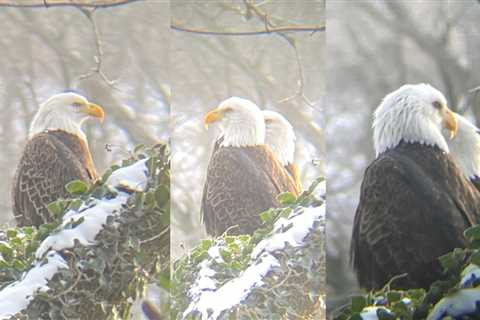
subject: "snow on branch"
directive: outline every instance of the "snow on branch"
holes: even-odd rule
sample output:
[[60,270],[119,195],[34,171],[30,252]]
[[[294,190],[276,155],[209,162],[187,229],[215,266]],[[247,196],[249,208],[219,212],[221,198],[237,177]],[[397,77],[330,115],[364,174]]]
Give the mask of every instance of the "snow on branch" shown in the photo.
[[70,182],[66,187],[71,194],[77,196],[70,199],[60,199],[48,205],[53,215],[59,214],[59,221],[50,225],[43,225],[38,228],[29,227],[9,229],[0,234],[0,273],[0,319],[16,319],[20,316],[37,319],[77,318],[92,318],[98,319],[114,314],[114,319],[124,319],[130,311],[133,302],[146,296],[148,283],[164,288],[159,279],[169,279],[169,244],[168,233],[169,199],[169,156],[167,146],[155,146],[138,152],[131,159],[123,160],[122,167],[115,165],[108,169],[99,182],[89,189],[79,181]]
[[[234,237],[225,236],[212,240],[207,240],[199,246],[199,250],[193,252],[189,260],[196,261],[198,257],[204,256],[194,268],[194,272],[189,279],[194,284],[184,290],[188,298],[188,302],[178,315],[176,319],[184,319],[199,318],[203,320],[225,319],[235,310],[244,308],[251,317],[253,312],[262,319],[261,310],[256,310],[261,303],[259,297],[265,289],[275,294],[275,290],[295,278],[290,273],[296,273],[288,268],[296,269],[302,278],[300,268],[305,268],[304,272],[308,274],[310,264],[303,265],[299,262],[307,255],[301,250],[311,250],[312,242],[317,246],[324,246],[311,238],[314,234],[323,236],[325,220],[325,202],[315,201],[308,203],[294,202],[290,201],[289,206],[270,210],[260,216],[266,221],[275,216],[270,229],[257,232],[252,237],[244,235]],[[306,275],[302,280],[310,286],[313,281],[316,290],[320,288],[320,272],[312,282]],[[325,264],[321,255],[314,261],[318,265]],[[305,295],[303,284],[300,293],[292,292],[299,300],[301,294]],[[320,186],[314,185],[320,189],[324,189],[324,182]],[[278,312],[285,314],[290,311],[283,310]],[[180,263],[179,269],[186,268]],[[316,246],[315,251],[321,251]]]
[[[129,198],[130,194],[122,191],[126,186],[133,190],[143,191],[147,183],[147,171],[146,163],[147,159],[143,159],[129,166],[114,171],[105,184],[112,187],[117,191],[117,195],[111,199],[94,200],[93,204],[83,207],[78,210],[70,210],[64,215],[62,225],[63,229],[59,232],[51,235],[44,240],[39,247],[36,253],[36,258],[39,259],[49,250],[59,251],[73,247],[76,241],[83,245],[94,245],[96,237],[106,223],[109,216],[115,215],[119,214]],[[76,225],[72,228],[69,228],[70,225]],[[122,190],[117,190],[118,186]]]
[[64,268],[68,268],[66,261],[57,253],[53,252],[49,253],[46,261],[40,261],[35,263],[34,267],[24,274],[24,277],[19,281],[13,283],[0,291],[0,319],[9,319],[27,307],[29,303],[38,292],[44,292],[48,290],[47,282],[56,274],[59,269]]

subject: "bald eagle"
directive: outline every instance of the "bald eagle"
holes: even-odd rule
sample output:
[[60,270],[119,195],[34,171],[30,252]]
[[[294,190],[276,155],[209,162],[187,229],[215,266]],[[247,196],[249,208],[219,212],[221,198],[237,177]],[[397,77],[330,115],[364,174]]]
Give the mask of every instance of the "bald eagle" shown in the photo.
[[457,118],[458,128],[456,138],[448,141],[448,146],[453,157],[466,177],[480,190],[480,130],[461,115],[455,113],[455,117]]
[[392,286],[402,288],[422,287],[427,289],[432,282],[441,278],[443,274],[437,258],[458,247],[464,247],[466,243],[463,233],[466,228],[479,222],[480,204],[479,193],[465,177],[449,153],[449,147],[442,133],[442,127],[449,131],[449,138],[453,138],[457,130],[456,118],[447,106],[446,100],[442,93],[427,84],[405,85],[386,96],[375,112],[373,126],[376,158],[365,171],[361,187],[359,203],[355,214],[351,246],[351,258],[360,286],[369,289],[376,289],[382,287],[394,276],[406,273],[407,276],[396,281]]
[[293,179],[296,187],[296,193],[299,194],[302,192],[302,185],[298,169],[294,162],[295,143],[296,137],[292,126],[287,119],[277,112],[268,110],[263,110],[262,113],[263,113],[266,130],[265,143],[272,151],[278,160],[284,167]]
[[294,183],[282,166],[276,159],[269,147],[264,144],[265,136],[265,126],[263,116],[259,108],[255,104],[248,100],[236,97],[232,97],[221,103],[219,107],[207,113],[204,119],[205,126],[218,124],[223,136],[216,143],[216,149],[212,154],[208,167],[202,200],[201,212],[208,234],[215,236],[222,235],[228,228],[230,234],[251,234],[262,225],[259,215],[262,211],[278,206],[277,195],[282,192],[289,191],[296,193]]
[[64,185],[74,180],[81,180],[89,183],[97,180],[97,175],[89,149],[86,137],[81,128],[82,123],[89,117],[94,117],[103,120],[104,113],[101,107],[95,104],[88,102],[86,98],[76,93],[67,92],[52,96],[40,106],[32,122],[29,130],[28,139],[16,171],[12,190],[13,210],[18,226],[35,226],[52,221],[47,208],[48,203],[68,195]]

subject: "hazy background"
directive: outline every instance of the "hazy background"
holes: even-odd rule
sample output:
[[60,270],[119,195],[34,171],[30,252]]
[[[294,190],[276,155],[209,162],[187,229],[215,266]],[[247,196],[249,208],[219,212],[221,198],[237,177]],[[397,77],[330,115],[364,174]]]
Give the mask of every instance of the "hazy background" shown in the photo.
[[[300,169],[304,186],[309,186],[312,181],[324,173],[323,113],[325,88],[324,77],[325,71],[324,67],[325,33],[321,32],[289,33],[297,46],[304,72],[304,95],[313,103],[310,107],[299,95],[285,102],[278,102],[295,94],[298,86],[298,68],[293,47],[280,35],[226,36],[201,35],[172,30],[171,69],[170,77],[172,86],[172,200],[172,257],[180,257],[206,236],[203,225],[200,221],[200,205],[206,170],[214,140],[218,132],[205,130],[202,121],[204,114],[230,96],[238,96],[250,99],[260,107],[279,111],[292,123],[297,137],[295,160]],[[265,22],[247,10],[244,1],[174,1],[171,8],[172,24],[192,28],[221,31],[265,30]],[[300,2],[278,1],[264,1],[260,8],[268,13],[268,18],[280,25],[324,25],[324,1],[313,0]],[[311,163],[316,158],[321,164],[317,167]]]
[[[85,130],[97,170],[101,172],[110,165],[128,156],[128,150],[137,143],[152,144],[168,138],[168,121],[170,92],[168,79],[169,6],[166,1],[144,1],[115,7],[98,9],[92,15],[101,36],[97,39],[91,21],[78,8],[68,7],[57,8],[53,7],[30,9],[0,7],[0,28],[2,32],[0,39],[0,145],[0,224],[13,224],[10,199],[10,187],[16,166],[26,141],[29,124],[40,104],[52,95],[70,89],[74,89],[102,106],[107,114],[103,125],[96,121],[88,121]],[[108,79],[117,81],[114,89],[97,72],[82,80],[96,65],[94,58],[97,54],[97,40],[101,42],[103,48],[102,69]],[[112,145],[110,153],[104,149],[107,143]]]
[[406,83],[428,82],[442,91],[447,98],[452,109],[465,113],[473,121],[479,124],[480,116],[479,96],[468,91],[480,85],[480,4],[475,0],[455,1],[361,1],[351,2],[331,1],[327,2],[328,33],[327,60],[327,81],[328,103],[325,109],[328,158],[327,168],[328,190],[327,257],[328,307],[330,311],[345,301],[345,297],[359,291],[348,263],[348,253],[353,218],[358,201],[360,184],[365,168],[374,158],[371,127],[372,113],[385,95]]

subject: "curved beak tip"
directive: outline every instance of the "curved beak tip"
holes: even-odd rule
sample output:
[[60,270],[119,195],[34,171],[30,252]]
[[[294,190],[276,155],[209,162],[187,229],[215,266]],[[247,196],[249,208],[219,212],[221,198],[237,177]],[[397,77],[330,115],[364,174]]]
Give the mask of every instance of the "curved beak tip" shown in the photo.
[[87,114],[93,117],[98,118],[101,123],[103,123],[105,115],[103,108],[98,105],[93,103],[89,103],[87,107]]
[[208,130],[210,124],[215,122],[222,118],[221,117],[221,112],[216,109],[209,112],[204,116],[203,121],[205,129]]
[[445,120],[445,127],[449,132],[449,137],[451,141],[456,136],[458,127],[457,119],[454,113],[450,111],[449,111]]

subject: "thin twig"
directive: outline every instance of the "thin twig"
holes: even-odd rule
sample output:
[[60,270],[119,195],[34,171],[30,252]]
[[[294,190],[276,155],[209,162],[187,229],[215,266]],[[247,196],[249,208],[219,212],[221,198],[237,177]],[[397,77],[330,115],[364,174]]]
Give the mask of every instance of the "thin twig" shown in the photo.
[[91,68],[92,69],[88,72],[80,76],[75,80],[80,81],[86,79],[94,75],[94,74],[98,74],[105,83],[113,89],[119,90],[116,85],[117,81],[113,80],[110,80],[103,70],[103,56],[104,58],[103,44],[98,26],[95,20],[92,15],[95,8],[91,9],[79,8],[81,12],[85,15],[90,22],[91,23],[93,32],[94,32],[97,55],[94,56],[95,63],[95,67]]
[[[304,91],[305,82],[304,79],[304,71],[301,57],[294,39],[285,34],[283,31],[276,31],[277,34],[287,41],[287,42],[291,47],[294,51],[297,68],[298,77],[297,88],[296,92],[292,95],[285,98],[279,100],[278,103],[284,103],[294,99],[300,97],[305,104],[313,109],[318,111],[315,106],[305,94]],[[255,13],[259,19],[263,20],[265,24],[265,30],[268,32],[272,32],[272,30],[278,30],[278,28],[269,18],[268,14],[260,9],[255,3],[250,0],[244,0],[244,3],[247,9]],[[318,31],[325,31],[325,26],[318,29],[310,29],[312,34]]]
[[203,35],[233,36],[241,36],[262,35],[266,35],[274,33],[285,32],[318,32],[325,31],[325,26],[300,26],[302,25],[294,26],[288,26],[276,27],[274,28],[270,27],[264,30],[246,31],[241,32],[237,31],[216,31],[200,29],[193,28],[181,26],[175,24],[171,24],[171,29],[178,31],[193,33]]
[[144,244],[152,241],[157,239],[161,237],[165,234],[170,231],[170,227],[166,227],[163,231],[158,234],[157,234],[152,237],[139,241],[140,244]]
[[143,0],[92,0],[88,2],[84,0],[47,0],[27,0],[0,0],[0,6],[7,7],[39,8],[62,7],[68,7],[66,6],[77,7],[102,8],[118,6],[139,1],[145,1]]

